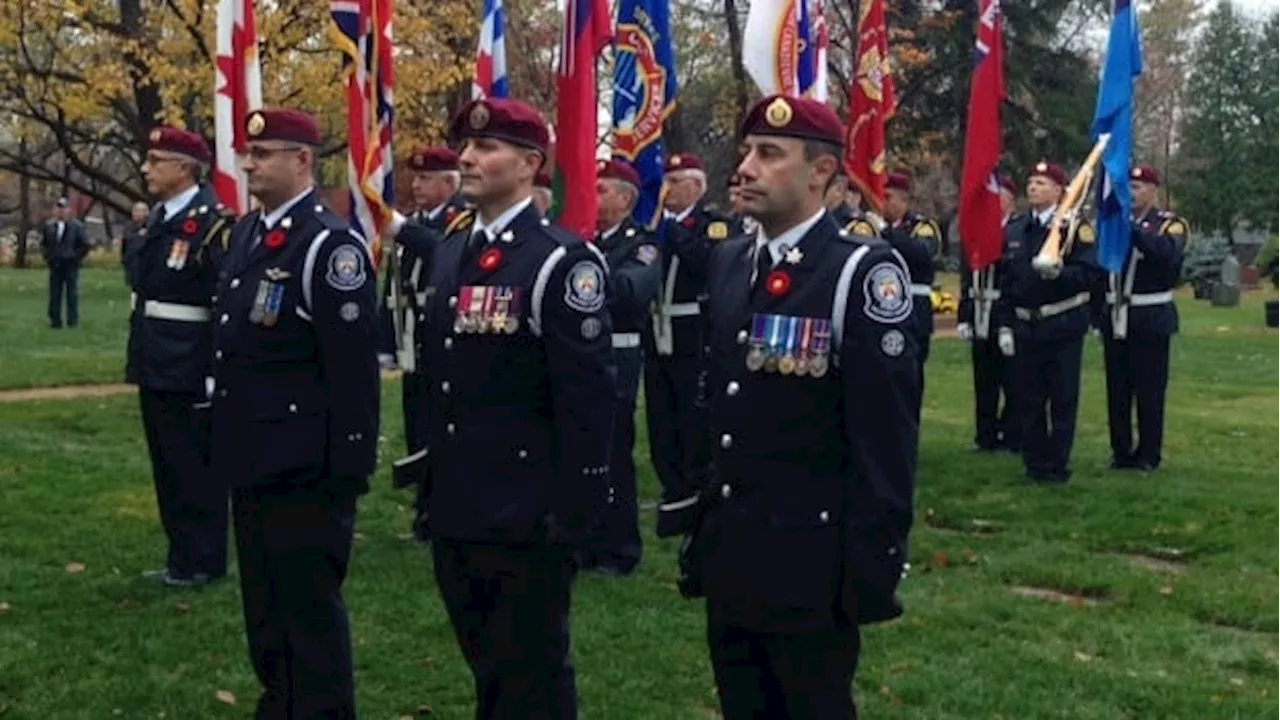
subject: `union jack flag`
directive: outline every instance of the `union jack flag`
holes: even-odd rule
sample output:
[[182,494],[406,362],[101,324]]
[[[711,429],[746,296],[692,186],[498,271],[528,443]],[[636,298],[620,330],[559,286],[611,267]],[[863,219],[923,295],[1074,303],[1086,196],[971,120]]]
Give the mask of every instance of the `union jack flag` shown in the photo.
[[472,86],[472,99],[497,98],[507,98],[509,92],[506,67],[504,30],[505,18],[502,0],[484,0],[482,25],[478,42],[474,82]]
[[332,22],[329,35],[344,56],[343,69],[346,81],[348,140],[348,175],[350,191],[350,221],[351,229],[369,241],[375,263],[381,258],[380,234],[391,215],[394,199],[392,130],[394,113],[393,98],[393,71],[392,0],[330,0]]

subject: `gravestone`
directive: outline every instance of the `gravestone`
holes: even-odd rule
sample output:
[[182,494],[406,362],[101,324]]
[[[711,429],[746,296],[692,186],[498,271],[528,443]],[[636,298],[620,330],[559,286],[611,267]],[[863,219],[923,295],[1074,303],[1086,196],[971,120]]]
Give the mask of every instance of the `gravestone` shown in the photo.
[[1219,282],[1214,286],[1211,301],[1213,306],[1222,307],[1233,307],[1239,305],[1241,289],[1241,264],[1234,254],[1228,254],[1222,263]]

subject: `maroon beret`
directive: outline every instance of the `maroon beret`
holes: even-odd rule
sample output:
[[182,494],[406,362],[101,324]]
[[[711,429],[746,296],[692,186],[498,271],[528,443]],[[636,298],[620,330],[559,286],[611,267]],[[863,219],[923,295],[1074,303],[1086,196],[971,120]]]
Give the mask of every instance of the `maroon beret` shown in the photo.
[[316,119],[309,114],[298,110],[283,108],[264,108],[250,113],[245,120],[245,128],[249,141],[277,140],[319,147],[322,143]]
[[537,187],[549,189],[553,189],[553,183],[550,174],[545,171],[539,170],[535,175],[534,182],[534,186]]
[[519,100],[505,99],[483,99],[470,101],[454,116],[450,126],[450,137],[456,140],[479,137],[487,137],[546,153],[550,140],[549,130],[540,113],[532,106]]
[[638,189],[641,185],[639,175],[631,165],[625,161],[614,158],[609,160],[600,160],[597,164],[597,179],[612,179],[627,182]]
[[1161,176],[1155,168],[1148,166],[1140,166],[1134,168],[1131,173],[1131,177],[1135,180],[1152,184],[1158,186],[1162,185],[1162,180]]
[[149,139],[149,149],[183,155],[201,163],[207,164],[211,162],[211,153],[207,143],[199,134],[171,127],[159,127],[152,130]]
[[457,153],[449,148],[441,146],[426,148],[420,148],[414,151],[409,163],[410,169],[416,172],[434,172],[457,171],[459,167],[459,157]]
[[826,103],[807,98],[772,95],[764,98],[755,104],[747,114],[740,129],[740,136],[757,135],[771,135],[818,141],[843,147],[845,128],[836,114]]
[[912,180],[910,176],[904,173],[900,173],[895,172],[889,174],[886,181],[886,189],[895,189],[909,192],[912,184]]
[[1052,181],[1058,185],[1065,187],[1068,181],[1064,170],[1059,165],[1043,160],[1034,165],[1028,177],[1042,176]]
[[1019,189],[1011,177],[1007,175],[1002,175],[999,182],[1000,187],[1016,197],[1019,193]]
[[680,153],[667,157],[665,165],[665,172],[672,172],[684,170],[694,170],[705,171],[705,167],[700,157],[691,153]]

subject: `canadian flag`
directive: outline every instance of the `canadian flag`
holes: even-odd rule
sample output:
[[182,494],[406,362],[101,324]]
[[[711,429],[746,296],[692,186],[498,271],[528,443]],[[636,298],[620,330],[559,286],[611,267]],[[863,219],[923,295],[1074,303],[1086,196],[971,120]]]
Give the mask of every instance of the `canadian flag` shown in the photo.
[[250,210],[247,181],[238,164],[237,157],[245,148],[244,119],[248,113],[262,106],[261,77],[253,0],[219,0],[217,10],[217,26],[215,104],[215,164],[213,183],[218,200],[238,216]]

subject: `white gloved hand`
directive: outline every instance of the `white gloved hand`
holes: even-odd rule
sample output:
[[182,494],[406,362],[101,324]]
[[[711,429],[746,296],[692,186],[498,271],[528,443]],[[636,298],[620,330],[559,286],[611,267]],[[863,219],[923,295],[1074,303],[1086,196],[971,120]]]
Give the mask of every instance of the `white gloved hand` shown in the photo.
[[1007,357],[1012,357],[1015,353],[1015,344],[1013,332],[1010,328],[1004,327],[999,329],[998,338],[998,344],[1000,352]]
[[974,334],[972,326],[968,323],[961,322],[957,324],[956,329],[957,336],[961,339],[967,341],[972,340]]
[[401,230],[408,220],[406,216],[396,210],[393,210],[391,219],[386,226],[387,237],[392,239],[396,238]]

